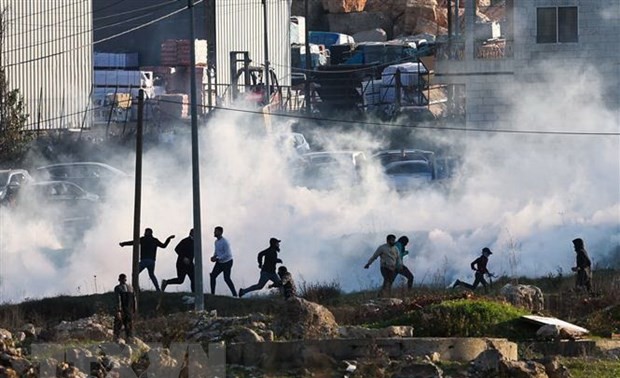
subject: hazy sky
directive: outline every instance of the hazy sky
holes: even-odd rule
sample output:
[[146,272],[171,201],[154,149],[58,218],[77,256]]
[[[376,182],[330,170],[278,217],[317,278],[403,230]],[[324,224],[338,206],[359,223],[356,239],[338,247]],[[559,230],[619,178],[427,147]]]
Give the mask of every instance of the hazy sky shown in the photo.
[[[299,283],[338,282],[345,291],[378,287],[381,281],[378,262],[365,271],[364,264],[388,233],[409,236],[411,256],[405,259],[418,284],[446,284],[454,278],[473,279],[469,264],[486,245],[494,251],[488,267],[496,274],[538,276],[570,270],[574,263],[571,239],[582,237],[595,264],[604,262],[607,255],[620,244],[620,137],[608,136],[468,133],[466,140],[451,131],[425,131],[425,137],[446,144],[458,137],[464,165],[448,190],[420,190],[404,196],[391,192],[377,175],[363,185],[322,193],[290,184],[291,173],[281,152],[256,130],[260,127],[240,113],[224,112],[201,132],[202,214],[205,293],[209,291],[214,226],[221,225],[234,253],[233,279],[237,288],[250,286],[259,279],[256,254],[267,246],[270,236],[282,239],[281,258]],[[130,274],[131,247],[120,248],[117,242],[131,239],[133,223],[133,183],[113,183],[116,197],[103,205],[98,223],[87,231],[82,239],[71,244],[56,235],[54,225],[33,217],[20,217],[2,208],[0,219],[0,303],[61,294],[73,295],[113,290],[119,272]],[[192,192],[189,133],[178,135],[175,144],[149,150],[144,157],[144,174],[148,178],[142,198],[142,227],[153,227],[155,236],[163,241],[170,233],[177,236],[166,250],[159,249],[156,270],[158,279],[175,277],[175,247],[192,226]],[[589,132],[619,132],[618,111],[601,108],[596,98],[584,101],[582,88],[585,82],[591,89],[602,83],[593,70],[549,75],[545,91],[530,87],[510,88],[513,113],[514,130]],[[311,139],[323,142],[323,149],[377,148],[386,142],[378,137],[362,133],[320,135],[318,131]],[[135,157],[115,157],[115,161],[131,171]],[[139,279],[143,289],[153,289],[145,270]],[[230,295],[220,275],[216,292]],[[170,286],[167,291],[188,290],[189,282],[181,286]]]

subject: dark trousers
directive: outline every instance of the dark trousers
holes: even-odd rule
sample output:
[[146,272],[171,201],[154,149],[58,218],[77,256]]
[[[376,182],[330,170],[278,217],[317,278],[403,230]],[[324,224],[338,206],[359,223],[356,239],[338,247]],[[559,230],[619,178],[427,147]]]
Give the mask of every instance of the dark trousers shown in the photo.
[[114,323],[113,328],[114,338],[117,339],[120,337],[121,330],[122,330],[124,326],[126,338],[130,338],[133,337],[133,317],[130,311],[124,311],[120,313],[120,318],[118,313],[114,318]]
[[469,284],[461,281],[457,281],[457,286],[461,286],[471,290],[475,290],[478,286],[480,284],[482,284],[486,292],[488,287],[488,283],[484,277],[484,273],[479,272],[475,272],[475,279],[473,284]]
[[144,259],[139,262],[139,273],[140,273],[146,268],[148,272],[149,276],[157,291],[161,291],[160,290],[159,284],[156,277],[154,273],[155,265],[155,260],[153,259]]
[[233,282],[230,277],[231,271],[233,264],[233,260],[224,263],[216,262],[212,271],[210,274],[210,278],[211,294],[215,294],[216,283],[216,279],[219,274],[223,272],[224,274],[224,279],[230,290],[233,296],[236,297],[237,293]]
[[381,295],[385,295],[389,296],[391,295],[391,291],[392,285],[397,275],[396,271],[385,267],[381,267],[380,270],[381,274],[383,278],[383,283],[382,288],[379,294],[381,297]]
[[397,273],[397,275],[401,275],[405,277],[407,280],[407,285],[408,289],[411,289],[413,284],[414,276],[410,270],[405,266],[401,266]]
[[187,264],[181,262],[176,264],[177,277],[175,278],[166,280],[166,285],[177,284],[182,284],[187,276],[189,277],[191,290],[193,293],[195,289],[194,286],[194,279],[195,267],[193,263]]
[[274,272],[269,272],[261,271],[260,275],[259,282],[243,290],[244,294],[254,291],[262,289],[266,285],[268,281],[271,281],[278,286],[281,282],[280,277]]

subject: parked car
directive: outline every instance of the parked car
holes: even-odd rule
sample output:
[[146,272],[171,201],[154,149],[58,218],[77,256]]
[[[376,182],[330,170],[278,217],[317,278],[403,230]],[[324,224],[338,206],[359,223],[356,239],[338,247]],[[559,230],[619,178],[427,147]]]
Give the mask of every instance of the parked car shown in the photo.
[[32,183],[20,191],[18,198],[18,206],[22,208],[29,207],[34,211],[41,212],[43,216],[52,214],[54,218],[63,221],[70,219],[91,218],[93,217],[100,199],[98,195],[88,192],[73,182],[65,181],[41,181]]
[[105,195],[105,189],[109,183],[118,180],[123,180],[128,179],[132,176],[116,168],[106,164],[98,162],[73,162],[71,163],[61,163],[44,166],[36,169],[36,176],[43,180],[54,181],[67,181],[72,182],[87,191],[101,196]]
[[364,152],[353,150],[340,150],[334,151],[312,152],[303,154],[296,176],[297,183],[312,189],[330,190],[340,187],[358,185],[362,179],[367,160]]
[[373,155],[373,159],[377,160],[382,168],[389,186],[393,189],[400,192],[420,188],[429,183],[437,178],[434,152],[415,149],[402,149],[400,150],[391,150],[381,151]]
[[27,170],[19,169],[13,169],[9,170],[0,170],[0,204],[9,204],[13,202],[16,197],[17,193],[23,185],[30,184],[33,180]]

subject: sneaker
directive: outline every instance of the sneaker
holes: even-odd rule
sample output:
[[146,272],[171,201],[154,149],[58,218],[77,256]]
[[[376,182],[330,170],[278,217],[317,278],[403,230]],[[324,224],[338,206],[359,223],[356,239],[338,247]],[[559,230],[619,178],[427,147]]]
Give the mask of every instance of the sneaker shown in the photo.
[[161,287],[161,291],[164,292],[166,288],[168,283],[167,280],[163,279],[162,278]]
[[240,298],[245,294],[245,290],[242,288],[240,288],[238,293],[238,297]]

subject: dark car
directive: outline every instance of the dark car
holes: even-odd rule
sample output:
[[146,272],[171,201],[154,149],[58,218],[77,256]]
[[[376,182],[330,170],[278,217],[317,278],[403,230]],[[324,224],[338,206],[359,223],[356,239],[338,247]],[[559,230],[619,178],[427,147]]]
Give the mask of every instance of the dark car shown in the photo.
[[380,164],[389,186],[395,190],[401,192],[420,188],[436,179],[437,175],[434,152],[416,149],[402,149],[400,150],[392,150],[380,151],[372,156]]
[[18,199],[18,208],[25,209],[43,216],[50,216],[54,219],[62,221],[81,219],[91,219],[95,214],[99,201],[99,196],[95,194],[88,192],[74,183],[66,181],[44,181],[42,182],[34,182],[21,190]]
[[105,196],[106,187],[111,183],[115,181],[129,179],[131,176],[121,170],[106,164],[97,162],[74,162],[70,163],[61,163],[44,166],[36,169],[36,176],[42,180],[61,181],[67,181],[72,182],[87,191],[101,196]]

